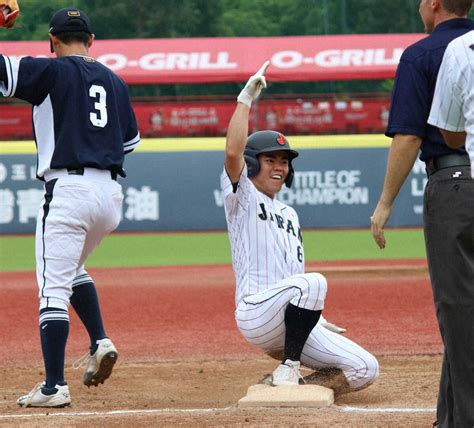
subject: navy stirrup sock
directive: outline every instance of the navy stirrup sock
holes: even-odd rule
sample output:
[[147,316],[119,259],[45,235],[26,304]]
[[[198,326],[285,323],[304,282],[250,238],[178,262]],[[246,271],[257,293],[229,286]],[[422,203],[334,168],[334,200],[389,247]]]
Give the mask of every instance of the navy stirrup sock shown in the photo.
[[66,310],[55,308],[45,308],[40,310],[40,335],[46,375],[46,388],[54,388],[56,384],[64,384],[64,372],[65,352],[66,344],[69,332],[69,316]]
[[86,329],[89,335],[91,343],[90,349],[92,354],[96,351],[97,347],[96,341],[105,338],[106,335],[102,320],[98,297],[95,285],[93,282],[89,281],[77,285],[73,287],[73,293],[70,299],[70,302]]
[[287,359],[294,361],[300,361],[302,351],[308,337],[312,330],[316,325],[321,315],[321,310],[314,311],[298,307],[289,303],[285,311],[285,325],[286,329],[285,338],[285,344],[283,362]]

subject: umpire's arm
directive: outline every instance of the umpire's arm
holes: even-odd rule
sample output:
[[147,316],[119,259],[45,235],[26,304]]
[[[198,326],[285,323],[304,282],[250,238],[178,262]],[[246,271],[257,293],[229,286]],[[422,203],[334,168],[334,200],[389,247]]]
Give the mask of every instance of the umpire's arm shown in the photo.
[[391,214],[393,204],[400,190],[412,168],[416,160],[421,144],[421,138],[414,135],[396,134],[393,138],[388,157],[386,174],[382,192],[374,212],[371,218],[371,229],[373,237],[377,244],[381,249],[385,248],[386,243],[384,233],[384,228]]
[[467,136],[466,132],[454,132],[442,129],[440,129],[440,131],[446,144],[451,148],[456,149],[464,146],[466,141],[466,136]]

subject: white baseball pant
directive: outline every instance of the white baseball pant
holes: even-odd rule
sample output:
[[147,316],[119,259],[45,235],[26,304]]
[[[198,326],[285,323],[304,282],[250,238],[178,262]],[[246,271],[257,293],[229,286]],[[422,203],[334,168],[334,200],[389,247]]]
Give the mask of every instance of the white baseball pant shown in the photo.
[[119,224],[121,217],[123,197],[121,185],[112,179],[110,172],[86,167],[83,175],[68,175],[67,170],[53,170],[46,178],[46,189],[50,188],[50,180],[58,178],[50,195],[47,194],[38,215],[36,230],[36,272],[39,289],[40,309],[51,307],[67,310],[72,292],[73,281],[76,276],[84,273],[84,262],[105,236],[114,230]]
[[[293,276],[285,279],[264,291],[244,298],[238,305],[235,313],[238,328],[248,342],[269,354],[273,354],[283,350],[285,342],[285,309],[289,303],[309,310],[322,310],[327,289],[327,282],[324,276],[318,273],[308,273]],[[301,363],[310,368],[315,369],[333,367],[341,369],[345,375],[348,383],[354,390],[365,388],[377,379],[379,371],[379,366],[375,357],[357,344],[342,335],[331,331],[323,327],[318,323],[311,332],[305,344],[301,357]]]

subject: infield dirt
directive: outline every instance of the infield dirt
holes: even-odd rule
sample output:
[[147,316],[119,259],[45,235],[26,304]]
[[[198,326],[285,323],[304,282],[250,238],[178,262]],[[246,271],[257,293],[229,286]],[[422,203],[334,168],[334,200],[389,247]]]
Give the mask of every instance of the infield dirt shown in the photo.
[[[380,358],[381,374],[376,383],[365,390],[336,397],[336,404],[326,409],[238,409],[236,404],[249,387],[275,368],[276,361],[251,348],[240,336],[233,319],[233,276],[230,266],[206,266],[182,268],[141,268],[90,271],[98,286],[108,333],[119,349],[120,358],[112,376],[103,386],[89,389],[81,384],[82,372],[67,368],[66,373],[74,405],[65,409],[19,409],[15,403],[16,397],[32,388],[43,376],[38,332],[36,288],[34,273],[0,273],[0,362],[0,426],[131,426],[285,426],[306,425],[321,427],[429,427],[434,418],[442,349],[434,313],[431,291],[424,263],[400,261],[391,263],[350,264],[309,266],[327,275],[330,285],[325,312],[326,318],[348,329],[346,334]],[[88,348],[86,336],[75,315],[71,315],[71,333],[67,354],[67,367]]]

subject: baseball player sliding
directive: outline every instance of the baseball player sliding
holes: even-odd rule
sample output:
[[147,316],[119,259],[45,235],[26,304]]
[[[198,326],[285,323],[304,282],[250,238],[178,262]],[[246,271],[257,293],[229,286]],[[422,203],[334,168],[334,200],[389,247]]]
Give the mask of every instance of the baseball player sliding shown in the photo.
[[334,331],[336,326],[325,324],[321,317],[327,290],[327,279],[319,273],[305,273],[303,244],[298,215],[293,208],[279,201],[275,197],[284,184],[290,188],[294,174],[293,161],[299,153],[291,149],[285,136],[273,130],[258,131],[248,137],[248,122],[251,105],[266,85],[264,74],[269,64],[268,60],[256,74],[251,77],[237,98],[238,102],[228,127],[225,155],[225,167],[220,180],[225,202],[225,212],[231,245],[233,265],[236,281],[236,321],[239,329],[248,342],[272,356],[282,356],[282,361],[272,374],[272,385],[298,385],[301,378],[300,363],[312,369],[337,368],[342,370],[347,384],[347,391],[365,388],[375,381],[379,373],[379,366],[375,357],[355,343]]
[[[139,143],[140,139],[126,84],[107,68],[88,55],[88,51],[94,40],[90,20],[84,12],[74,8],[65,8],[55,13],[50,22],[49,39],[56,59],[0,56],[0,91],[4,96],[20,98],[33,104],[33,123],[38,154],[37,165],[37,177],[45,182],[45,195],[38,217],[36,231],[36,270],[40,301],[39,322],[41,342],[45,367],[45,380],[37,385],[31,392],[18,398],[17,403],[23,407],[64,407],[71,403],[69,388],[64,377],[65,349],[69,331],[69,319],[68,308],[71,303],[88,332],[91,343],[90,350],[85,361],[87,365],[83,381],[88,386],[102,384],[110,375],[118,356],[117,350],[106,334],[94,282],[84,268],[84,263],[103,238],[118,226],[121,216],[123,196],[121,186],[117,181],[117,175],[125,176],[122,167],[125,154],[131,152]],[[18,8],[16,1],[8,0],[8,9],[4,9],[5,23],[10,26]]]

